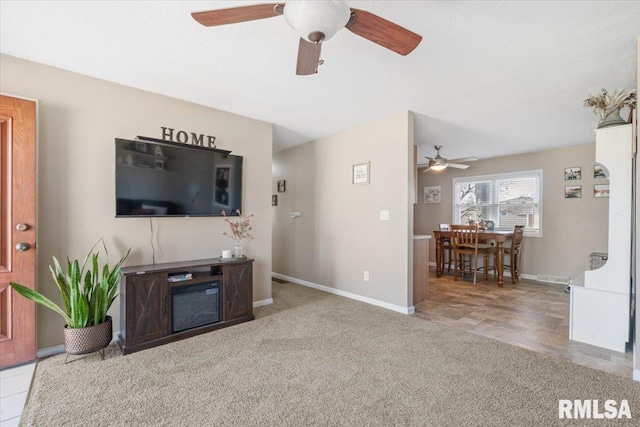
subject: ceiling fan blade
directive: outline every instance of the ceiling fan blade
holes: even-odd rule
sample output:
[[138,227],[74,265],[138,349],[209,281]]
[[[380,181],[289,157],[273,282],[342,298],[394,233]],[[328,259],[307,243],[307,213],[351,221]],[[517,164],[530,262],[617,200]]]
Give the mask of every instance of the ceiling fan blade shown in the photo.
[[270,4],[261,4],[222,9],[199,12],[195,12],[191,14],[194,19],[201,24],[208,27],[237,23],[268,18],[278,16],[283,14],[284,4],[274,3]]
[[322,43],[311,43],[302,38],[300,38],[297,62],[296,75],[309,75],[317,73],[320,57]]
[[430,161],[435,161],[435,158],[431,158],[431,157],[426,156],[424,157]]
[[351,8],[351,18],[345,27],[352,32],[362,37],[404,56],[412,52],[422,40],[422,36],[412,32],[394,23],[369,12]]
[[448,167],[450,167],[460,169],[465,169],[469,168],[469,165],[461,164],[452,163],[448,163]]
[[478,161],[478,158],[474,157],[465,157],[467,158],[450,159],[449,162],[460,163],[467,162]]
[[430,166],[428,166],[422,171],[423,173],[429,171],[430,170]]

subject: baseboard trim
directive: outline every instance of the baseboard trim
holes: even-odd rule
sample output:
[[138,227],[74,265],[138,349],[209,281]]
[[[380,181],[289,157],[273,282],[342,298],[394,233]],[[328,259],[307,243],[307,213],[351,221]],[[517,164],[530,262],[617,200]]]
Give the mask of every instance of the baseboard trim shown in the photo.
[[43,358],[66,352],[65,351],[65,349],[64,344],[54,346],[45,348],[37,350],[36,355],[37,358]]
[[634,369],[633,375],[633,379],[636,381],[640,382],[640,369]]
[[255,308],[268,305],[273,304],[273,299],[271,298],[269,298],[267,299],[253,302],[253,308]]
[[298,284],[319,290],[370,304],[404,314],[413,314],[415,310],[414,306],[404,307],[367,297],[322,285],[288,276],[277,273],[272,273],[272,277]]

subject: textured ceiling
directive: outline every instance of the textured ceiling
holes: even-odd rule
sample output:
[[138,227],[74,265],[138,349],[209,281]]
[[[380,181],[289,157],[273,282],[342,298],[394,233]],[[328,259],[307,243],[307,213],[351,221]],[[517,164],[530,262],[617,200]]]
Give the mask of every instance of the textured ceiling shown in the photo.
[[588,94],[602,88],[635,88],[635,43],[640,31],[640,1],[470,1],[350,1],[350,6],[375,13],[424,36],[421,45],[405,58],[344,30],[323,46],[324,63],[316,76],[295,76],[298,37],[282,17],[212,28],[202,27],[191,18],[190,12],[258,3],[240,1],[0,1],[0,52],[273,123],[275,151],[407,109],[415,113],[415,138],[420,156],[433,155],[435,143],[443,145],[442,155],[449,158],[472,156],[483,158],[593,142],[597,117],[581,105]]

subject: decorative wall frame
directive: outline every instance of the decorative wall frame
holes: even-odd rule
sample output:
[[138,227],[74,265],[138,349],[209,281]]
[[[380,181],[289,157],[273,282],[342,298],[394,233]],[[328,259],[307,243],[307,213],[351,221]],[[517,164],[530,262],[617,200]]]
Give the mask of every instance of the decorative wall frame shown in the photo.
[[608,198],[609,196],[609,184],[595,184],[594,186],[594,190],[593,197],[596,198]]
[[424,189],[424,203],[428,204],[433,203],[441,203],[441,186],[425,186]]
[[278,196],[276,195],[272,195],[272,206],[277,206],[278,202]]
[[599,164],[595,164],[594,167],[594,177],[595,179],[606,178],[606,176],[603,167]]
[[278,181],[277,182],[277,192],[285,192],[286,188],[286,181],[284,180],[280,180]]
[[580,198],[582,197],[581,189],[581,185],[573,185],[571,186],[565,186],[564,195],[565,199],[569,199]]
[[370,172],[370,162],[366,162],[358,164],[354,164],[352,168],[352,184],[357,185],[369,184],[370,182],[369,178]]
[[581,180],[582,176],[581,175],[581,167],[568,167],[570,168],[565,168],[564,173],[564,179],[567,180]]

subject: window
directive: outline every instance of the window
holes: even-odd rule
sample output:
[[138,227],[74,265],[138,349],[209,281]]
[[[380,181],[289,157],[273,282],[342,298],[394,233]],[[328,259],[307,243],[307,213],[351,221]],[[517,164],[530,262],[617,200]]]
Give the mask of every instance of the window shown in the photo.
[[494,230],[513,230],[515,225],[524,225],[526,236],[542,236],[542,170],[472,177],[457,178],[453,179],[454,197],[454,205],[453,222],[457,224],[466,224],[472,221],[479,222],[480,220],[494,222]]

